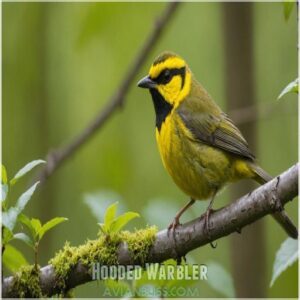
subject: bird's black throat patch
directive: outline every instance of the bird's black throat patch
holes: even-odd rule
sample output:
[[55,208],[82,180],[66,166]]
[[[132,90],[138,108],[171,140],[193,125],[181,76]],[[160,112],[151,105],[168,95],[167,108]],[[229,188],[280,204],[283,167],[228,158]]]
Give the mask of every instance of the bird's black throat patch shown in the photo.
[[150,91],[152,98],[156,115],[156,126],[159,131],[160,131],[161,127],[162,124],[171,111],[173,106],[166,101],[156,89],[150,89]]

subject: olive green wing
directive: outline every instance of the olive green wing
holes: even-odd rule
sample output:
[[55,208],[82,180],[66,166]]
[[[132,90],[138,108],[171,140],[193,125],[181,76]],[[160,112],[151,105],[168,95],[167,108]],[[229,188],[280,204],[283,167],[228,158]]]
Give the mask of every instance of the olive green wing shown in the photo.
[[253,161],[255,157],[250,150],[246,141],[239,130],[227,116],[218,109],[213,114],[197,109],[197,105],[192,107],[187,105],[182,105],[177,111],[185,125],[191,132],[195,140],[212,146]]

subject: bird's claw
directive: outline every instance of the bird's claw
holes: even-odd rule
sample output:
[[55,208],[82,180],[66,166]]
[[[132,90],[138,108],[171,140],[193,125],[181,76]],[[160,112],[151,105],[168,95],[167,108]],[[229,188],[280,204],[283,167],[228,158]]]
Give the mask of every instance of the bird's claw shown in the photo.
[[210,240],[210,245],[214,250],[217,246],[217,243],[214,244],[211,237],[210,233],[209,222],[209,218],[212,211],[213,213],[213,210],[212,209],[208,209],[204,214],[205,221],[204,226],[208,240]]
[[174,232],[176,228],[177,227],[181,225],[180,221],[179,223],[179,218],[177,218],[175,217],[173,221],[168,227],[168,234],[169,236],[169,232],[172,231]]

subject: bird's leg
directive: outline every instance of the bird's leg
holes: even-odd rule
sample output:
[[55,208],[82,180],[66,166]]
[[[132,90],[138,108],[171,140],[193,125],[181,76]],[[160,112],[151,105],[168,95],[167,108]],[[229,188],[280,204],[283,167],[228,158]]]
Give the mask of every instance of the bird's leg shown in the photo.
[[182,208],[180,210],[176,215],[172,223],[168,226],[168,230],[172,230],[171,229],[174,231],[177,226],[181,224],[180,223],[179,220],[182,214],[191,206],[195,203],[195,200],[191,198],[189,202]]
[[[212,197],[208,206],[204,214],[203,215],[205,219],[205,220],[204,224],[206,233],[209,240],[211,240],[209,224],[209,219],[210,215],[213,210],[212,211],[212,206],[215,198],[216,192],[215,192]],[[210,244],[212,248],[216,248],[216,244],[214,245],[211,241]]]

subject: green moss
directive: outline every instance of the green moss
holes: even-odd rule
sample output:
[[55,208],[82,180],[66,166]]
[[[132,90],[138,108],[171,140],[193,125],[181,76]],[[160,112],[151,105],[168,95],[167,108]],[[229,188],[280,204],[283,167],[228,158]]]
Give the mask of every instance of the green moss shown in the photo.
[[57,288],[62,291],[66,290],[66,285],[65,280],[67,277],[68,273],[72,267],[76,264],[76,251],[77,251],[76,247],[71,247],[69,243],[70,242],[66,242],[64,247],[55,255],[55,257],[50,260],[49,263],[52,264],[55,270],[56,275],[56,279],[55,288]]
[[70,270],[74,267],[80,262],[81,263],[89,268],[92,262],[101,262],[101,264],[114,265],[118,263],[117,256],[117,248],[121,240],[116,236],[113,240],[103,235],[96,240],[89,240],[84,244],[78,247],[71,247],[68,241],[63,248],[49,262],[54,267],[56,275],[56,282],[55,287],[64,292],[67,290],[67,286],[66,281],[67,281]]
[[103,265],[118,265],[118,259],[117,252],[120,242],[126,242],[133,258],[135,262],[143,264],[145,263],[149,250],[155,239],[155,235],[157,231],[157,227],[148,227],[148,228],[132,232],[124,231],[111,235],[100,234],[98,239],[94,240],[89,240],[83,245],[77,247],[73,247],[67,242],[63,248],[48,262],[54,266],[56,274],[56,288],[65,293],[67,289],[67,285],[66,282],[71,269],[79,262],[90,268],[91,264],[95,262],[98,262]]
[[127,242],[130,252],[135,263],[139,263],[143,265],[145,264],[150,248],[153,244],[155,240],[155,236],[157,232],[157,227],[153,226],[143,229],[134,231],[136,232],[122,231],[120,234],[121,239],[126,242]]
[[43,296],[42,293],[40,285],[39,274],[39,269],[37,270],[34,265],[30,265],[32,266],[25,266],[21,267],[19,271],[14,275],[13,283],[11,289],[12,293],[15,297],[22,298],[39,298]]
[[[89,240],[84,244],[78,247],[72,247],[67,241],[63,248],[49,262],[54,267],[56,275],[56,282],[54,288],[61,290],[60,296],[67,295],[68,288],[66,283],[70,272],[78,263],[81,263],[89,268],[93,262],[98,262],[103,265],[118,265],[117,249],[122,241],[128,244],[128,248],[135,263],[143,264],[146,262],[149,251],[154,242],[157,231],[157,227],[150,227],[140,230],[135,230],[134,232],[124,231],[111,235],[107,235],[101,234],[97,240]],[[12,294],[21,298],[25,298],[43,297],[40,285],[39,271],[33,266],[24,266],[14,276],[14,280],[12,286]]]

